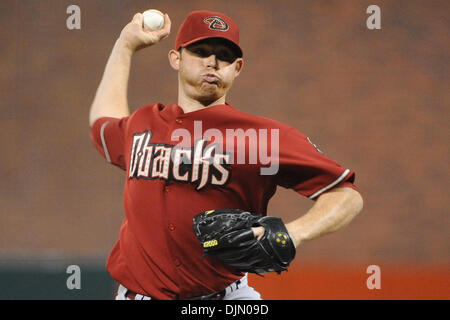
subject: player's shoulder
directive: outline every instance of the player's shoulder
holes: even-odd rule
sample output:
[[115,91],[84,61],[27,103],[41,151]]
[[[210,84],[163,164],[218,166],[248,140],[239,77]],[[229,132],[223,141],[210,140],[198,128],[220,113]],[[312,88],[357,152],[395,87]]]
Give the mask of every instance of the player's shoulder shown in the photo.
[[173,113],[174,113],[174,105],[165,105],[159,102],[154,103],[142,106],[136,109],[129,117],[128,125],[133,128],[137,126],[153,124],[162,121]]
[[287,124],[275,119],[260,115],[257,115],[250,113],[234,108],[235,116],[249,122],[250,124],[253,123],[256,127],[263,128],[278,129],[283,131],[294,130],[298,130],[293,127]]
[[158,102],[159,103],[154,103],[147,105],[142,106],[138,108],[131,114],[130,118],[134,118],[147,115],[150,113],[158,113],[165,109],[167,107],[163,104]]

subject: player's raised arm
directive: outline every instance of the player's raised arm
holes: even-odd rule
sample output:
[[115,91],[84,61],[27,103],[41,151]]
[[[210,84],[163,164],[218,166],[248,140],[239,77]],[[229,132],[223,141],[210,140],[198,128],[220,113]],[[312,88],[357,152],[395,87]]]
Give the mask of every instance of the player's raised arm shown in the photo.
[[90,109],[89,122],[91,126],[99,117],[110,117],[121,118],[129,115],[130,112],[127,98],[128,82],[132,55],[139,50],[152,45],[168,37],[171,29],[171,23],[168,15],[164,14],[164,24],[163,28],[155,31],[149,31],[143,28],[143,14],[137,13],[133,18],[131,22],[125,26],[115,44],[106,66],[103,76]]

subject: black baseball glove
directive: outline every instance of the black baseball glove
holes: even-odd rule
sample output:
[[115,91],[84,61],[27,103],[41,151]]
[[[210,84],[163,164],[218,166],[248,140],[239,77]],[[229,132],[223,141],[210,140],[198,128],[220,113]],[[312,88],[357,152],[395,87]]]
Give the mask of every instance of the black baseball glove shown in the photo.
[[[264,217],[237,209],[220,209],[203,212],[195,216],[193,220],[193,226],[194,232],[204,249],[204,255],[209,255],[214,257],[229,266],[240,272],[248,272],[260,274],[271,272],[277,272],[279,275],[282,271],[286,271],[290,263],[294,259],[296,252],[295,247],[284,224],[280,218],[269,216]],[[260,240],[256,239],[251,228],[261,226],[266,230],[264,235]]]

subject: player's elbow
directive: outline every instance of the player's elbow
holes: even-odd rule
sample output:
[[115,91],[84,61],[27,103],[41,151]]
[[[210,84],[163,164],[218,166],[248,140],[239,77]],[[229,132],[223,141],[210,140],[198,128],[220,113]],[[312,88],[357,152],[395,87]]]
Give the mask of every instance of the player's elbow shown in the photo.
[[337,189],[341,195],[341,204],[343,209],[346,214],[346,220],[350,221],[362,211],[364,205],[364,201],[362,196],[357,190],[347,187]]
[[354,216],[358,215],[362,210],[364,206],[364,201],[362,196],[358,191],[351,189],[352,190],[350,199],[349,203],[350,202],[352,210],[351,211],[353,212]]
[[339,229],[347,225],[362,211],[364,204],[363,198],[359,192],[353,189],[349,188],[344,188],[348,190],[346,190],[346,198],[343,203],[343,214],[344,212],[343,218],[341,222],[336,228]]

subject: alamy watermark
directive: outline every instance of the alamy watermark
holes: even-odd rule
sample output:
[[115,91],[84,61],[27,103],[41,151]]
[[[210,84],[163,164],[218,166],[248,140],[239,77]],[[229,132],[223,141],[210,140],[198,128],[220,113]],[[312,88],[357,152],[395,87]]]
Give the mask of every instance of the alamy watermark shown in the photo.
[[77,5],[71,5],[67,7],[66,12],[69,16],[66,20],[66,26],[68,30],[80,30],[81,28],[81,8]]
[[366,279],[366,285],[369,290],[372,290],[377,289],[377,290],[381,289],[381,268],[377,265],[371,265],[367,267],[366,272],[366,273],[371,275]]
[[[180,128],[173,131],[171,137],[171,141],[179,141],[177,147],[192,145],[192,142],[199,141],[214,141],[214,147],[224,149],[226,155],[230,155],[229,160],[229,164],[237,163],[238,164],[254,164],[271,165],[268,167],[262,167],[260,170],[261,175],[275,175],[278,171],[279,145],[279,129],[268,129],[264,128],[260,129],[249,128],[245,129],[239,128],[229,129],[225,129],[225,136],[221,130],[214,128],[209,128],[203,132],[203,126],[202,121],[194,121],[194,133],[193,138],[187,129]],[[218,161],[225,161],[229,157],[220,157]]]
[[367,18],[366,23],[366,25],[369,30],[377,30],[381,29],[381,10],[379,6],[377,5],[371,5],[366,9],[366,13],[371,15]]
[[66,284],[67,289],[72,290],[77,289],[75,290],[80,290],[81,288],[81,268],[77,265],[71,265],[67,267],[66,272],[66,273],[71,275],[67,277]]

